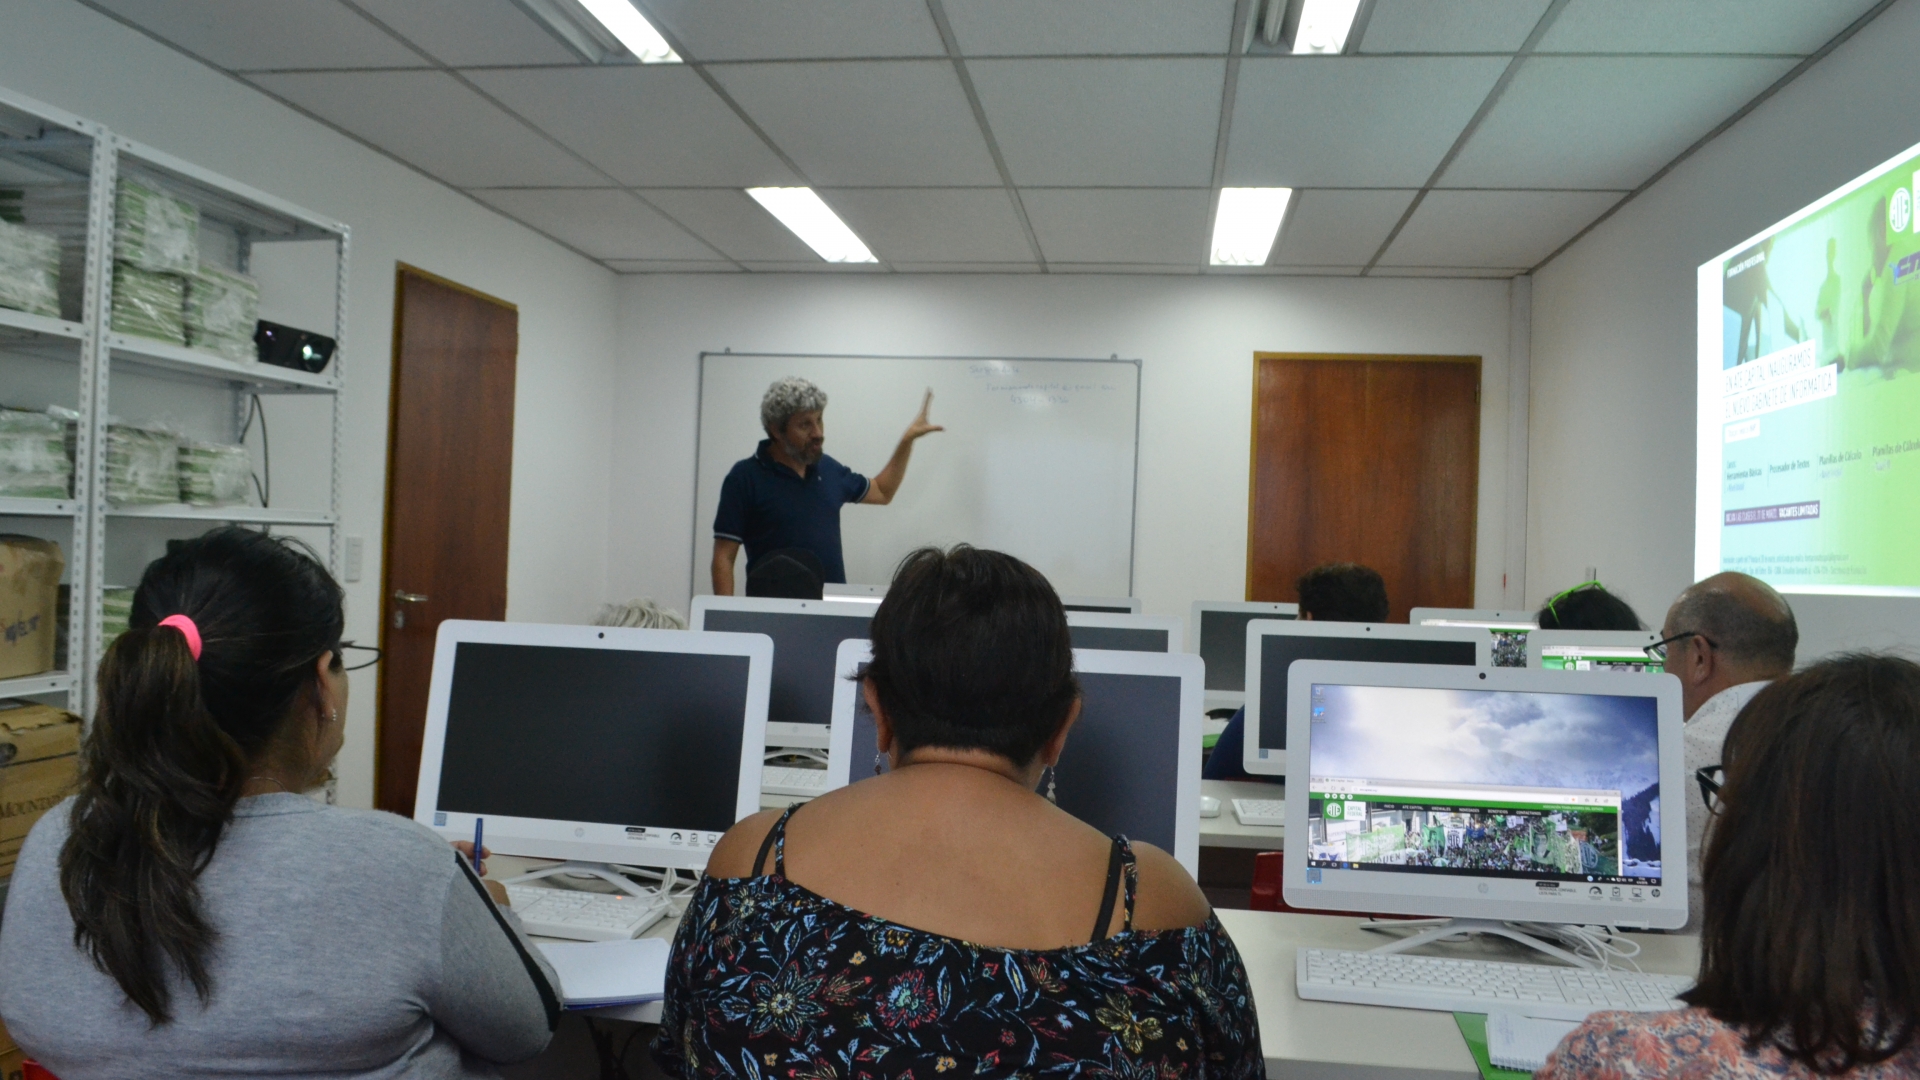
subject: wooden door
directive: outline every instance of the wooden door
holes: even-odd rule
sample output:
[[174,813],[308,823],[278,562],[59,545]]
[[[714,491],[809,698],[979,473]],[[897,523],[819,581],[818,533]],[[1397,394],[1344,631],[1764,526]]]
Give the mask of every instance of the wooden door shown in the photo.
[[1384,575],[1393,621],[1405,621],[1412,607],[1471,607],[1473,600],[1478,458],[1480,358],[1261,354],[1255,355],[1255,371],[1247,593],[1249,600],[1297,601],[1296,580],[1306,570],[1326,562],[1351,561],[1372,567]]
[[402,264],[397,275],[383,568],[383,656],[377,725],[376,806],[406,816],[412,816],[437,625],[445,619],[504,619],[517,341],[517,309],[512,305]]

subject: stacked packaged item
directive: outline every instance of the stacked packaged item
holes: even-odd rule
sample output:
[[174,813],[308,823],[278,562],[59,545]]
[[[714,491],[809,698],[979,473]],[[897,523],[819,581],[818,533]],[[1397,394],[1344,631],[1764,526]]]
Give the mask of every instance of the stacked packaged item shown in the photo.
[[186,280],[198,270],[199,213],[193,205],[133,180],[123,179],[119,185],[115,206],[113,299],[111,309],[112,325],[115,332],[186,344],[185,307]]
[[57,542],[28,536],[0,535],[0,625],[6,628],[0,639],[0,678],[30,676],[50,670],[55,666],[59,586],[65,563],[64,551]]
[[48,233],[0,220],[0,306],[54,318],[61,315],[59,284],[62,252],[58,238]]
[[179,470],[179,437],[171,432],[111,423],[107,429],[105,455],[107,500],[117,505],[179,503],[181,494]]
[[64,423],[47,413],[0,408],[0,496],[23,498],[66,499],[71,493],[73,466]]
[[[60,317],[70,321],[79,321],[82,314],[86,272],[87,232],[89,225],[88,192],[84,184],[26,188],[21,194],[18,222],[35,230],[56,236],[61,244],[58,282]],[[5,217],[4,206],[0,206],[0,217]]]
[[128,629],[135,589],[130,587],[110,587],[103,588],[101,633],[103,649],[110,646],[119,635]]
[[179,447],[179,488],[181,501],[193,505],[209,506],[242,505],[247,503],[252,471],[251,460],[245,446],[185,441]]
[[116,263],[114,267],[111,312],[112,329],[118,333],[160,340],[177,345],[186,344],[184,313],[185,279],[174,275],[147,271],[125,263]]
[[201,264],[187,281],[184,318],[187,341],[190,346],[243,362],[258,359],[254,339],[258,317],[258,288],[253,279]]

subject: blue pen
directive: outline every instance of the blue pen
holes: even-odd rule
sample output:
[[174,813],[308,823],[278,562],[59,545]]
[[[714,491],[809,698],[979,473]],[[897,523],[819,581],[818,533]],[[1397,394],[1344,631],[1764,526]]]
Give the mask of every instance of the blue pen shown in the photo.
[[482,849],[484,818],[476,817],[472,856],[472,866],[476,874],[482,873]]

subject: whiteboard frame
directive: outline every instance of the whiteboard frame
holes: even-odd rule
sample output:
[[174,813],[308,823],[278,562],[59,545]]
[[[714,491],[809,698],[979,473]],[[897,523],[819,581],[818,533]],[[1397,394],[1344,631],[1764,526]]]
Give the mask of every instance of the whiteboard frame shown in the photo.
[[[703,532],[700,517],[699,477],[706,366],[709,357],[750,359],[787,358],[801,359],[912,360],[1020,362],[1124,364],[1132,365],[1135,382],[1135,420],[1128,562],[1128,597],[1135,593],[1137,574],[1141,413],[1145,403],[1142,391],[1143,361],[1139,358],[1123,358],[1114,353],[1107,358],[1077,357],[948,355],[776,352],[736,352],[730,348],[719,350],[702,350],[698,355],[693,457],[691,561],[689,584],[689,597],[699,596],[701,561],[698,556]],[[709,526],[704,532],[711,539]]]

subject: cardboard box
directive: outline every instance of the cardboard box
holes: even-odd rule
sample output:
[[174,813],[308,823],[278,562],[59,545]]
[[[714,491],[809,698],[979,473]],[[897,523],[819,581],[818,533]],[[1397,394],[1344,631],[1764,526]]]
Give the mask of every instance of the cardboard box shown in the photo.
[[65,565],[59,543],[26,536],[0,535],[0,678],[34,675],[54,669],[60,577]]
[[4,1024],[0,1024],[0,1054],[11,1054],[19,1049],[17,1045],[6,1030]]
[[80,718],[65,710],[23,699],[0,699],[0,767],[74,754],[79,750],[81,737]]
[[0,1055],[0,1080],[23,1080],[25,1068],[25,1054],[17,1048]]
[[0,877],[10,876],[24,838],[41,816],[71,793],[77,780],[81,729],[80,718],[63,710],[31,702],[10,700],[0,701],[0,759],[6,762],[0,769]]

